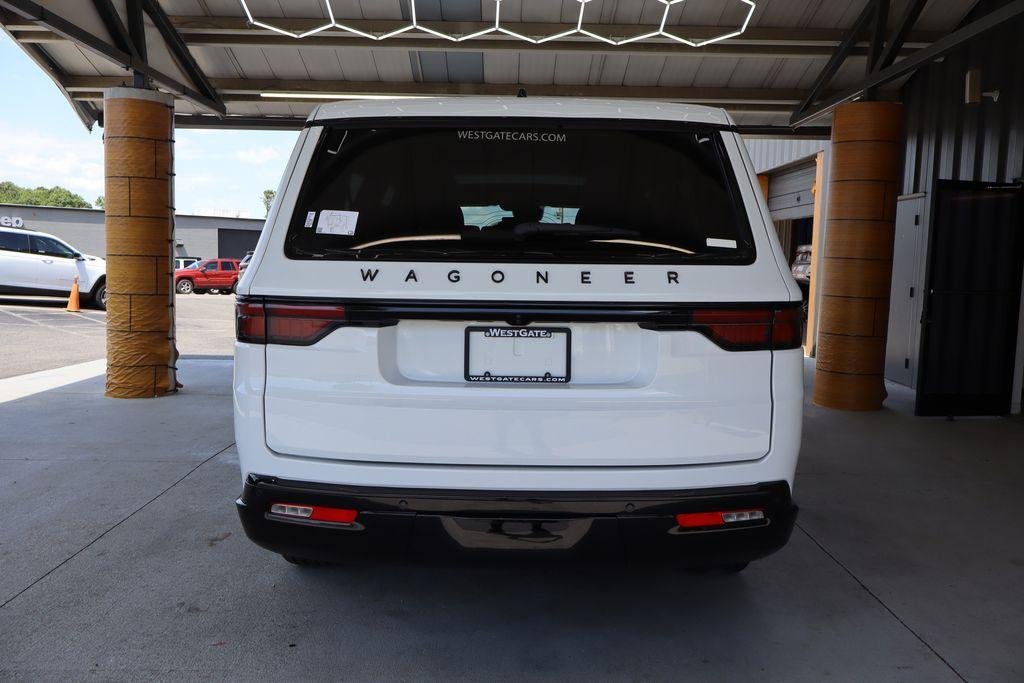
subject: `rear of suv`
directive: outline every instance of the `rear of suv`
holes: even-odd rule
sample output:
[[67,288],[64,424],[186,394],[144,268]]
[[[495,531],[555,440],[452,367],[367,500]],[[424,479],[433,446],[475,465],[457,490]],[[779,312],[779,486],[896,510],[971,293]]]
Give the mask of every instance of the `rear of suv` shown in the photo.
[[368,551],[546,551],[670,557],[683,565],[737,569],[780,548],[787,540],[797,515],[791,492],[800,441],[802,398],[799,293],[781,252],[742,141],[722,110],[682,105],[536,98],[464,98],[323,106],[314,112],[297,143],[263,233],[238,289],[235,377],[235,427],[244,489],[236,505],[251,540],[296,562],[333,560]]

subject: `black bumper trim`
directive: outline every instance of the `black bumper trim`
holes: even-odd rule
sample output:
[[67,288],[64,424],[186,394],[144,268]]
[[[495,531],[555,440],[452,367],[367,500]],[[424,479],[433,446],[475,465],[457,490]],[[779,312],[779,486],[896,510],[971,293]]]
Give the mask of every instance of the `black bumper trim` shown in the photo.
[[[798,514],[786,481],[725,488],[659,491],[536,492],[374,488],[291,481],[250,475],[236,504],[245,532],[255,543],[274,552],[321,560],[339,560],[367,554],[405,555],[494,552],[503,555],[519,550],[535,553],[595,556],[608,555],[630,558],[669,558],[686,565],[741,563],[769,555],[786,544]],[[320,525],[298,524],[266,514],[271,504],[280,502],[357,509],[359,528],[338,529]],[[680,529],[675,523],[675,513],[762,508],[767,518],[763,523],[715,529],[712,534]]]

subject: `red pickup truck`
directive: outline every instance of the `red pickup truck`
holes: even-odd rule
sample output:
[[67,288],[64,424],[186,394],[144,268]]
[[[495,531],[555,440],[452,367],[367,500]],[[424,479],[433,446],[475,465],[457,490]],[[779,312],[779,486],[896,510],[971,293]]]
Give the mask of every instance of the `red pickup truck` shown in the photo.
[[175,289],[178,294],[203,293],[215,290],[222,294],[230,294],[234,292],[239,274],[239,261],[235,259],[206,259],[185,268],[175,270]]

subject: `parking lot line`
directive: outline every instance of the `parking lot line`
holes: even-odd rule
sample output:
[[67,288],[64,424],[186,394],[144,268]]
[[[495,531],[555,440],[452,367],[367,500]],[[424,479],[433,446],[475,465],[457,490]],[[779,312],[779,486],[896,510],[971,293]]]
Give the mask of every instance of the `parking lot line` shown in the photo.
[[47,391],[95,377],[104,373],[106,368],[106,359],[100,359],[53,369],[6,378],[0,380],[0,403],[4,403]]
[[3,309],[2,312],[27,323],[36,325],[53,330],[62,332],[66,332],[80,336],[88,337],[89,335],[74,329],[71,329],[67,326],[59,326],[45,323],[35,319],[25,314],[17,313],[8,309]]

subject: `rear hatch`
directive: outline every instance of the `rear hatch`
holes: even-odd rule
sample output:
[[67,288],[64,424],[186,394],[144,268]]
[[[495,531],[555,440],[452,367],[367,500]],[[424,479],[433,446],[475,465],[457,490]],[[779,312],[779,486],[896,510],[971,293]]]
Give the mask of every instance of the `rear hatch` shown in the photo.
[[784,282],[766,240],[752,231],[744,207],[744,191],[731,171],[734,152],[717,130],[601,122],[502,121],[499,125],[448,120],[440,123],[348,122],[323,128],[285,232],[276,229],[278,256],[261,260],[239,324],[266,346],[265,420],[267,445],[281,454],[337,460],[390,463],[526,466],[659,466],[734,462],[761,458],[770,448],[772,349],[795,346],[797,325]]

